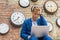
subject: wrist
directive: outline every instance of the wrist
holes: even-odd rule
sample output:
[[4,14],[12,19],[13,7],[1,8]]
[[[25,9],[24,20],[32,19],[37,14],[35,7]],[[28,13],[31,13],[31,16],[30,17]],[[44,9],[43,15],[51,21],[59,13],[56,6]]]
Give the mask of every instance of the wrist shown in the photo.
[[43,14],[40,14],[40,16],[43,16]]

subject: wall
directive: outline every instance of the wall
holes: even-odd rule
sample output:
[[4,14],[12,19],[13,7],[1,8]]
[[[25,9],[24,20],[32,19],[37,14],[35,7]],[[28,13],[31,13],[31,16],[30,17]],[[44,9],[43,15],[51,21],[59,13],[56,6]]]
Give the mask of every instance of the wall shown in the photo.
[[10,31],[5,35],[1,35],[0,33],[0,40],[21,40],[20,34],[19,34],[21,30],[21,26],[20,28],[15,28],[18,26],[14,27],[15,26],[11,25],[10,20],[10,14],[11,16],[12,12],[16,11],[20,11],[23,12],[26,17],[26,18],[30,18],[31,16],[31,6],[35,4],[39,4],[43,11],[43,12],[42,12],[44,16],[47,20],[48,21],[50,21],[53,25],[54,26],[52,32],[49,33],[51,37],[55,40],[60,40],[59,38],[60,36],[60,29],[56,24],[56,18],[59,18],[60,16],[60,0],[54,0],[58,5],[58,11],[53,15],[48,15],[44,12],[43,8],[43,5],[46,0],[39,0],[36,2],[31,2],[30,0],[30,6],[26,8],[23,8],[18,5],[18,0],[0,0],[0,24],[3,23],[7,23],[9,25],[10,29]]

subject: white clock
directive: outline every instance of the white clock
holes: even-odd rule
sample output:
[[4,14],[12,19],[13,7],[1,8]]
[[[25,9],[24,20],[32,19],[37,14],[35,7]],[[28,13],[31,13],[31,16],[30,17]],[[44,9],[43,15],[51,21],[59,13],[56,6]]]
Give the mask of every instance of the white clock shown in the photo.
[[56,21],[57,24],[60,28],[60,19],[59,17]]
[[7,23],[3,23],[1,24],[0,25],[0,33],[2,34],[6,34],[9,30],[9,25],[5,24]]
[[48,23],[49,31],[50,32],[51,32],[53,28],[53,24],[50,22],[46,22]]
[[21,12],[13,12],[10,19],[11,19],[11,21],[13,24],[18,26],[22,25],[25,19],[25,17],[23,13]]
[[30,4],[29,0],[19,0],[19,2],[18,2],[21,7],[25,8],[29,6]]
[[45,11],[53,14],[54,13],[57,11],[58,7],[55,1],[51,1],[51,0],[50,1],[46,1],[44,5],[44,7]]

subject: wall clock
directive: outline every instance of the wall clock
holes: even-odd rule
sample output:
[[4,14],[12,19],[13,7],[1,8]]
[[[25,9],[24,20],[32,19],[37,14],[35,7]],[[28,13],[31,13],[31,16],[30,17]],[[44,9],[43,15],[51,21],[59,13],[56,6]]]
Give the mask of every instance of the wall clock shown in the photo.
[[30,0],[33,2],[37,2],[39,0]]
[[21,12],[13,12],[10,19],[13,24],[17,26],[18,26],[22,25],[25,19],[25,17],[23,13]]
[[60,18],[57,18],[56,23],[60,28]]
[[30,4],[29,0],[19,0],[18,2],[21,7],[25,8],[29,6]]
[[50,22],[46,22],[48,23],[49,31],[50,32],[51,32],[53,28],[53,24]]
[[9,25],[5,24],[7,23],[3,23],[1,24],[0,25],[0,33],[2,34],[6,34],[9,30]]
[[55,1],[53,1],[49,0],[51,1],[46,1],[43,7],[44,7],[45,12],[52,14],[53,14],[57,11],[58,7]]

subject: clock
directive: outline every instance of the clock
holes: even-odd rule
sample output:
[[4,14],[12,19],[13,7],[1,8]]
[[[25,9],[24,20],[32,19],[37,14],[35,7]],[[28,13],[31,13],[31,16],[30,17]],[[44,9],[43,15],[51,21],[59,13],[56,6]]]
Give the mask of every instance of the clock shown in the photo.
[[18,26],[22,25],[25,19],[25,17],[23,13],[21,12],[13,12],[10,18],[12,24],[13,24],[17,26]]
[[25,8],[29,6],[30,4],[29,0],[19,0],[18,2],[21,7]]
[[44,7],[45,12],[52,14],[53,14],[57,11],[58,7],[55,1],[48,0],[50,1],[46,1],[43,7]]
[[3,23],[1,24],[0,25],[0,33],[2,34],[6,34],[9,30],[9,25],[5,24],[7,23]]
[[53,28],[53,24],[51,22],[47,22],[49,28],[49,32],[51,32]]
[[33,2],[37,2],[39,0],[30,0]]
[[60,28],[60,18],[57,18],[56,23]]

